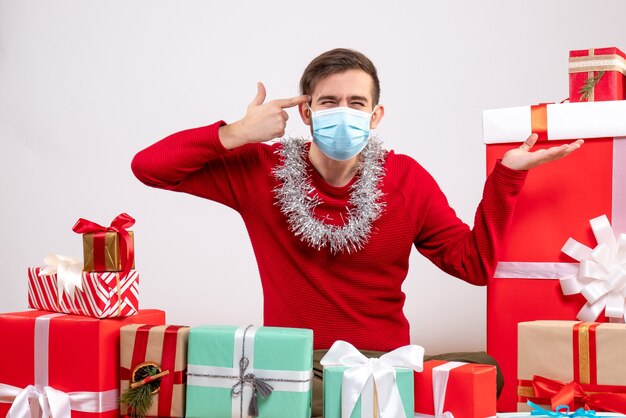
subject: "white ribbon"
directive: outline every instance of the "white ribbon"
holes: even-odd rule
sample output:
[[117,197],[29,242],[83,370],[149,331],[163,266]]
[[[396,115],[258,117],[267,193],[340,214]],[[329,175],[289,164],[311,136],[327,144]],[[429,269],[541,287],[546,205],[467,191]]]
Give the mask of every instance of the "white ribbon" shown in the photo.
[[83,261],[79,259],[72,257],[60,255],[48,255],[44,260],[46,266],[41,269],[38,275],[40,276],[57,274],[57,293],[60,301],[64,291],[68,293],[69,297],[72,298],[76,288],[82,291]]
[[602,312],[613,322],[624,322],[626,318],[625,304],[626,300],[626,234],[622,233],[617,240],[606,214],[590,220],[590,224],[598,245],[593,250],[570,237],[561,250],[566,254],[580,262],[579,268],[576,275],[569,275],[559,280],[564,295],[571,295],[581,293],[587,301],[576,317],[581,321],[594,322]]
[[49,386],[44,386],[40,391],[35,385],[28,385],[25,389],[0,383],[0,402],[9,402],[13,403],[6,418],[30,418],[34,417],[49,418],[66,418],[71,417],[71,411],[97,413],[119,409],[117,402],[120,392],[116,389],[100,392],[73,392],[67,393],[55,389]]
[[[367,358],[350,343],[338,339],[320,361],[323,366],[341,366],[350,367],[343,372],[342,383],[341,409],[343,418],[350,417],[358,400],[362,395],[373,396],[374,386],[378,397],[378,417],[383,418],[406,418],[405,412],[396,382],[395,367],[404,367],[419,372],[423,371],[423,359],[424,351],[423,347],[416,345],[409,345],[401,347],[378,358]],[[365,414],[362,409],[362,418],[373,418],[373,402],[362,400],[362,406],[366,407]]]
[[451,412],[447,411],[444,412],[444,408],[446,396],[447,387],[450,371],[468,363],[451,361],[432,368],[432,380],[434,409],[434,415],[432,415],[417,413],[413,416],[416,418],[455,418]]
[[56,313],[37,317],[35,322],[34,357],[34,385],[29,385],[23,389],[15,386],[0,383],[0,402],[13,404],[7,414],[7,418],[71,418],[71,411],[89,412],[96,413],[117,410],[118,406],[119,391],[115,389],[99,392],[75,392],[65,393],[48,385],[48,348],[49,324],[51,319],[65,314]]

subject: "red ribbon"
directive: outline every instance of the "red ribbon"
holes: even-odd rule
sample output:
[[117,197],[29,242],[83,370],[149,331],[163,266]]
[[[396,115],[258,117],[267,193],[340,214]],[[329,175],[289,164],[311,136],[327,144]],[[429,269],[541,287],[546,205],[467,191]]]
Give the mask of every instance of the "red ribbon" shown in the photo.
[[133,242],[126,228],[132,227],[136,220],[126,213],[122,213],[115,218],[111,223],[109,227],[105,227],[91,221],[81,218],[76,223],[71,230],[79,234],[94,233],[94,256],[98,253],[104,253],[103,248],[96,248],[96,235],[104,236],[107,232],[114,232],[118,233],[120,240],[120,255],[122,267],[122,274],[120,277],[120,281],[127,276],[131,269],[134,261],[134,249]]
[[[175,371],[177,340],[178,331],[184,326],[170,325],[165,328],[161,355],[160,370],[170,370],[170,373],[161,378],[158,406],[158,416],[162,416],[166,417],[171,415],[171,409],[173,398],[173,384],[186,384],[186,369],[181,371]],[[142,325],[136,331],[132,359],[131,363],[133,367],[144,362],[146,358],[148,341],[150,330],[157,326],[151,325]],[[131,370],[124,367],[120,367],[120,379],[132,381]]]
[[573,381],[567,384],[559,381],[550,379],[540,376],[533,376],[532,383],[536,398],[550,399],[552,409],[554,410],[560,405],[567,405],[572,409],[583,408],[606,412],[614,412],[626,414],[626,394],[622,393],[594,393],[588,394],[579,383]]
[[[186,378],[187,369],[171,372],[166,376],[172,376],[173,384],[186,384],[187,379]],[[120,367],[120,380],[131,380],[131,370],[124,367]]]

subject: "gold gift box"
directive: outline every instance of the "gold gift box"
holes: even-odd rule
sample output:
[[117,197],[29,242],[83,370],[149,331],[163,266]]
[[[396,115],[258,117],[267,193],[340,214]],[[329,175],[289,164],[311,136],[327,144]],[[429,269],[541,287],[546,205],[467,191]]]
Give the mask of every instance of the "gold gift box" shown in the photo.
[[[84,271],[97,272],[109,271],[112,272],[123,270],[120,249],[119,234],[116,232],[99,232],[97,233],[87,233],[83,234],[83,245],[84,267]],[[95,259],[96,251],[103,252],[104,258],[104,266],[99,268],[95,264]],[[97,234],[99,237],[104,236],[104,248],[94,248],[94,239]],[[134,245],[134,235],[132,231],[127,231],[131,239],[131,245]],[[133,263],[131,268],[135,269],[135,262],[133,256]]]

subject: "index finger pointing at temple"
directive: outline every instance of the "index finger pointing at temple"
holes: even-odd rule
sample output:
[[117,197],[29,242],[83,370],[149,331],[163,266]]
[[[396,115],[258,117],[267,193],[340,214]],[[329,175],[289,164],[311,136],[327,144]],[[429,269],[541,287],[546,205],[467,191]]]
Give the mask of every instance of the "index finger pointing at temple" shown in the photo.
[[278,99],[272,101],[277,104],[282,108],[290,108],[305,102],[310,101],[310,96],[306,95],[303,95],[294,97],[290,98],[284,99]]

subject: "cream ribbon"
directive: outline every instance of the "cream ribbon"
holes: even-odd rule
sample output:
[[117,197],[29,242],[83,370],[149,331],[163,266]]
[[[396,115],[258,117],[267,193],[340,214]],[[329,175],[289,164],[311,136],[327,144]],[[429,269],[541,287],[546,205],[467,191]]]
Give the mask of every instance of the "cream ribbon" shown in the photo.
[[626,318],[625,304],[626,300],[626,233],[621,233],[617,239],[606,214],[590,220],[590,224],[598,245],[593,250],[570,237],[561,251],[580,262],[580,266],[576,275],[569,275],[560,279],[563,294],[570,295],[581,293],[587,301],[576,317],[580,320],[588,322],[594,322],[602,312],[613,322],[624,322]]
[[57,274],[57,294],[60,301],[65,290],[71,299],[72,298],[76,288],[82,291],[83,262],[79,259],[72,257],[60,255],[48,255],[44,260],[45,265],[40,271],[38,275],[40,276]]
[[99,392],[75,392],[65,393],[48,385],[48,348],[49,324],[51,319],[65,314],[55,313],[37,317],[35,322],[34,355],[34,376],[35,384],[21,388],[14,386],[0,383],[0,402],[12,404],[6,418],[71,418],[71,411],[76,411],[97,413],[117,410],[119,393],[117,389]]
[[[332,346],[320,362],[324,366],[342,366],[349,367],[342,375],[341,417],[346,418],[351,416],[359,397],[372,394],[375,387],[378,398],[378,417],[383,418],[407,418],[396,382],[395,367],[404,367],[419,372],[423,371],[423,359],[424,351],[423,347],[416,345],[408,345],[397,349],[385,354],[379,358],[367,358],[350,343],[338,340]],[[374,418],[372,402],[362,400],[362,405],[361,418]]]
[[417,413],[413,416],[416,418],[455,418],[451,412],[447,411],[444,412],[444,405],[445,403],[447,386],[449,378],[450,371],[468,363],[451,361],[435,367],[432,370],[433,402],[434,400],[434,415],[432,415]]

